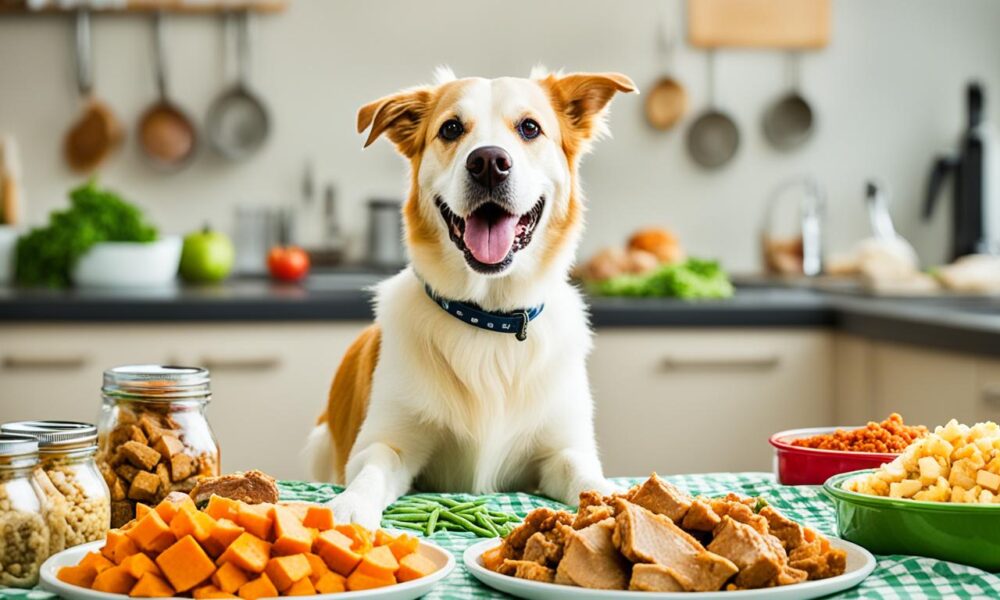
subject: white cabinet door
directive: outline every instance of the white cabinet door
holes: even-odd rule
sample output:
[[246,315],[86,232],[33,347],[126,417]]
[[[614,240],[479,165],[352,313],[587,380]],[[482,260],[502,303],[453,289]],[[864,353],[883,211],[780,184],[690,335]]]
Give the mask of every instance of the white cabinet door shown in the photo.
[[834,342],[834,422],[829,425],[844,426],[860,426],[870,421],[883,419],[886,415],[879,416],[873,395],[872,384],[873,371],[872,364],[873,342],[860,337],[844,334],[836,334]]
[[976,421],[979,422],[988,420],[1000,423],[1000,359],[983,359],[978,361],[977,367],[978,373],[978,388],[975,400],[975,407]]
[[685,330],[649,329],[599,329],[589,367],[596,404],[596,431],[607,476],[644,476],[655,470],[661,473],[770,470],[773,454],[767,440],[772,433],[784,429],[829,424],[832,417],[832,341],[830,332],[815,330]]
[[945,352],[887,343],[876,343],[872,351],[872,388],[877,417],[881,420],[894,411],[900,413],[906,423],[927,425],[932,428],[954,418],[963,423],[975,423],[979,393],[977,382],[977,360],[972,356],[951,352]]

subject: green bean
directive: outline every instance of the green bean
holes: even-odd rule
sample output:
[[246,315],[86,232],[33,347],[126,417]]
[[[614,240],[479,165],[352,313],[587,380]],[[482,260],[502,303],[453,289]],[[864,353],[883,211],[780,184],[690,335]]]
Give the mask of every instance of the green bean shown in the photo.
[[476,534],[482,537],[493,537],[494,533],[473,523],[461,515],[457,515],[447,510],[441,512],[440,517],[447,520],[462,526],[465,530]]
[[426,522],[429,515],[425,513],[421,514],[415,514],[391,515],[388,517],[395,521],[406,522],[411,522],[415,523]]
[[436,509],[431,512],[426,524],[425,533],[427,537],[432,536],[435,531],[436,526],[442,509]]
[[492,522],[481,513],[477,513],[475,517],[477,522],[483,527],[488,530],[492,532],[494,536],[499,536],[499,532]]
[[408,529],[416,531],[423,531],[424,527],[414,523],[400,522],[389,521],[385,521],[387,528],[401,528]]
[[474,501],[464,502],[456,505],[449,508],[453,512],[460,512],[465,510],[472,509],[479,507],[486,503],[487,500],[485,498]]

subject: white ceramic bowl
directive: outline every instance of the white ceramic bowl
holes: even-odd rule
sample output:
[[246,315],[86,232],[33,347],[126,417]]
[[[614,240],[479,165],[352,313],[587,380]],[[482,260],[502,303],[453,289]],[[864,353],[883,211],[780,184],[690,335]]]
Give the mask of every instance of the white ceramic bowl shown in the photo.
[[177,236],[168,236],[152,242],[103,242],[96,244],[80,258],[70,276],[75,286],[82,287],[152,287],[169,285],[175,280],[178,270],[183,240]]

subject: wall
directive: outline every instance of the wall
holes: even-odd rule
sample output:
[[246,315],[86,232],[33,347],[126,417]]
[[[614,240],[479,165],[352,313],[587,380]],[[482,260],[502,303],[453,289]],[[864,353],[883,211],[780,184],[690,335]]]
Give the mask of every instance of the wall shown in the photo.
[[[963,122],[962,89],[969,77],[980,77],[987,86],[991,114],[1000,114],[1000,3],[990,0],[835,0],[832,46],[802,59],[804,91],[815,104],[820,118],[817,136],[801,151],[784,156],[767,147],[760,132],[760,113],[784,86],[784,57],[776,52],[726,51],[717,57],[719,103],[739,121],[744,141],[737,158],[722,172],[701,172],[686,157],[682,138],[690,118],[670,133],[653,132],[642,120],[642,97],[620,97],[613,106],[612,138],[601,143],[582,169],[590,210],[584,253],[618,241],[644,223],[664,223],[678,231],[693,253],[723,258],[732,269],[747,270],[757,267],[757,231],[768,192],[782,180],[799,173],[815,173],[830,192],[830,243],[836,250],[867,231],[861,200],[864,179],[878,175],[895,190],[894,212],[901,230],[916,242],[927,260],[938,260],[944,250],[944,219],[926,227],[918,219],[926,173],[934,153],[953,144]],[[182,232],[208,221],[230,229],[235,204],[297,204],[303,161],[312,156],[322,177],[336,182],[343,203],[342,218],[355,233],[363,232],[365,198],[402,195],[404,166],[384,141],[363,153],[353,120],[358,105],[399,88],[428,80],[435,64],[448,63],[461,75],[523,75],[537,62],[570,70],[619,70],[647,88],[658,75],[656,20],[661,11],[679,28],[685,11],[680,0],[571,0],[484,2],[381,0],[294,0],[288,12],[256,22],[254,81],[275,112],[276,129],[267,149],[248,162],[230,166],[206,151],[188,170],[174,176],[159,175],[142,162],[133,137],[102,176],[149,210],[165,231]],[[64,168],[59,154],[62,134],[79,108],[72,75],[70,19],[57,16],[0,17],[0,132],[15,133],[22,148],[30,223],[41,222],[49,210],[64,204],[65,190],[78,179]],[[150,21],[139,16],[106,16],[95,21],[97,88],[131,129],[154,94],[150,65]],[[219,19],[177,16],[169,20],[173,94],[199,121],[227,78]],[[683,46],[677,58],[679,75],[688,88],[695,113],[705,105],[705,55]]]

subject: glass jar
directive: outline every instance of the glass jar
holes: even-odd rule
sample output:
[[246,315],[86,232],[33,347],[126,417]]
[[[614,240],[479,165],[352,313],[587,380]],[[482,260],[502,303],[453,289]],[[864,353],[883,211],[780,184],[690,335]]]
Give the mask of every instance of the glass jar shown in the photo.
[[0,433],[0,587],[30,588],[37,584],[39,569],[49,555],[50,536],[46,522],[46,501],[33,475],[39,461],[37,441],[31,437]]
[[104,539],[110,525],[110,491],[95,461],[97,450],[97,429],[93,424],[64,421],[25,421],[3,424],[2,432],[30,436],[37,441],[41,472],[36,479],[49,504],[47,519],[50,536],[50,552],[54,554],[68,548],[85,543]]
[[103,402],[99,425],[99,445],[98,463],[111,491],[112,505],[112,526],[119,527],[134,517],[136,503],[155,504],[172,491],[189,492],[201,477],[220,475],[220,454],[218,444],[206,417],[206,408],[211,399],[209,372],[204,368],[150,365],[119,366],[105,371],[102,392]]

